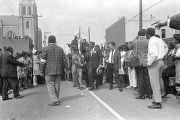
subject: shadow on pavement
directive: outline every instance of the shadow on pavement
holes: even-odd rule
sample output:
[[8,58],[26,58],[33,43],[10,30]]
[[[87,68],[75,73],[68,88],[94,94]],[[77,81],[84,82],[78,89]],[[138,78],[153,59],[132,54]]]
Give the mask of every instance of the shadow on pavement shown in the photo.
[[64,97],[61,98],[61,101],[68,101],[80,98],[80,97],[84,97],[83,96],[82,94],[76,94],[78,95]]
[[42,92],[38,91],[40,92],[32,92],[24,94],[23,95],[24,97],[36,95],[36,94],[40,94]]

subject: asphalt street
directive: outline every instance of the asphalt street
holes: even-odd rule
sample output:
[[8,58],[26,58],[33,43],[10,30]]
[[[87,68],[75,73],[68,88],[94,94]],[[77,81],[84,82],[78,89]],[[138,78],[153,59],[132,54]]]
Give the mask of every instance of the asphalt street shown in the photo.
[[50,100],[46,86],[44,85],[34,88],[25,90],[20,92],[25,97],[21,99],[14,99],[6,101],[0,101],[0,120],[180,120],[180,104],[177,104],[175,97],[173,95],[169,95],[167,99],[163,99],[163,109],[157,110],[148,109],[147,106],[151,104],[152,100],[148,99],[144,100],[138,100],[134,98],[137,93],[136,91],[127,88],[122,91],[124,92],[119,92],[117,88],[110,90],[106,87],[102,86],[98,91],[89,92],[86,88],[85,90],[81,90],[72,87],[72,83],[68,81],[61,82],[60,99],[62,103],[58,106],[49,106]]

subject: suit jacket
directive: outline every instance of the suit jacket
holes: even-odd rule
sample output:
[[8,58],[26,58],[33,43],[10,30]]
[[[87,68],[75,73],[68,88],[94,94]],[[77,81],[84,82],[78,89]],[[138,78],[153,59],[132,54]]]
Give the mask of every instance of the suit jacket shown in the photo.
[[169,24],[170,28],[171,28],[175,29],[180,30],[180,13],[178,14],[177,14],[171,17],[170,19],[170,23]]
[[119,50],[117,49],[115,49],[113,61],[114,63],[114,69],[117,70],[121,68],[121,55]]
[[89,67],[97,68],[101,63],[102,65],[102,60],[103,56],[101,52],[99,47],[97,46],[95,46],[93,54],[91,56],[90,50],[88,54],[88,58],[87,62],[89,63]]
[[82,55],[74,54],[72,57],[72,73],[76,73],[79,68],[81,68],[83,67],[79,65],[84,64],[84,57]]
[[133,53],[131,54],[137,55],[139,59],[141,65],[146,65],[147,63],[147,59],[148,49],[148,45],[149,41],[144,37],[143,38],[139,37],[139,38],[133,41],[134,43]]
[[12,56],[9,52],[5,52],[3,56],[2,64],[3,62],[2,69],[3,67],[2,72],[2,77],[17,77],[17,66],[23,66],[24,64],[16,60],[13,55]]
[[3,55],[4,54],[0,53],[0,77],[2,73],[2,59]]
[[45,75],[58,75],[62,74],[62,68],[64,64],[64,52],[62,48],[54,44],[50,44],[50,45],[43,48],[42,53],[42,58],[46,60]]

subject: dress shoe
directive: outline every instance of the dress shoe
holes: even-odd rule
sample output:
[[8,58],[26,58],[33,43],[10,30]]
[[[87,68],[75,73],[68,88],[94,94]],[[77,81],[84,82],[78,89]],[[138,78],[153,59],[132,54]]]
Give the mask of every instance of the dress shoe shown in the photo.
[[112,90],[114,88],[110,87],[109,86],[109,90]]
[[134,97],[137,99],[145,99],[145,96],[136,96],[138,97]]
[[100,88],[98,87],[97,87],[93,90],[98,90]]
[[156,102],[154,101],[152,101],[152,104],[156,104]]
[[119,91],[122,92],[124,90],[121,88],[119,88]]
[[60,101],[55,101],[57,102],[53,102],[47,105],[54,106],[60,105]]
[[166,98],[167,96],[167,94],[165,94],[160,97],[162,98]]
[[94,90],[94,88],[90,88],[87,90],[92,91]]
[[24,97],[25,96],[20,96],[20,95],[13,98],[18,99],[20,99]]
[[78,88],[81,90],[86,89],[83,87]]
[[148,107],[148,108],[153,109],[162,109],[162,104],[160,103],[153,102],[155,103],[149,106]]
[[11,98],[5,98],[1,100],[3,100],[4,101],[13,99]]

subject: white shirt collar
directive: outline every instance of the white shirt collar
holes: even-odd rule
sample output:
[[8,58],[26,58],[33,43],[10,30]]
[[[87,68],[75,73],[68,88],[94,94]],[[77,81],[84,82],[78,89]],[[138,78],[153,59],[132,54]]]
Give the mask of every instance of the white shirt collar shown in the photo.
[[49,45],[55,45],[55,43],[49,43]]

